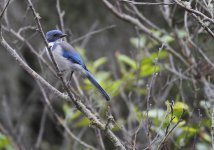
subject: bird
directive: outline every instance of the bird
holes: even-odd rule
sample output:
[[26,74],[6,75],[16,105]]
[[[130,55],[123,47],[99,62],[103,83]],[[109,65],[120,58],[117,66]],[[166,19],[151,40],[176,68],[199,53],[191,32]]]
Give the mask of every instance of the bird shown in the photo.
[[[45,36],[51,51],[59,69],[61,71],[71,70],[71,74],[72,76],[73,72],[77,72],[81,74],[81,76],[86,77],[96,88],[103,96],[108,102],[110,100],[110,98],[103,88],[102,88],[96,80],[94,76],[90,73],[81,57],[69,43],[62,39],[68,35],[59,30],[55,29],[47,32],[46,32]],[[51,57],[48,54],[49,58]]]

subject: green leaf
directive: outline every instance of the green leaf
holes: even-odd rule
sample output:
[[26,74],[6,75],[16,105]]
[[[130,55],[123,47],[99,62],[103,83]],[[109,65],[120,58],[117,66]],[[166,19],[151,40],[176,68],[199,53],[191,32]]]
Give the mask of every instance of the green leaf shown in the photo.
[[116,125],[115,124],[112,128],[112,131],[115,132],[119,131],[121,129]]
[[121,119],[118,118],[117,123],[113,125],[112,130],[114,132],[116,132],[121,130],[120,127],[123,126],[125,121]]
[[[201,124],[201,126],[209,128],[211,127],[212,123],[210,119],[202,119]],[[210,115],[210,111],[209,114],[207,115]],[[208,109],[207,111],[209,111]]]
[[110,77],[110,73],[109,72],[99,71],[101,72],[97,72],[95,78],[96,76],[96,80],[99,81],[105,81]]
[[77,122],[75,126],[78,127],[82,127],[91,125],[90,124],[90,120],[88,118],[84,117],[79,121]]
[[72,121],[78,118],[81,114],[82,113],[78,110],[75,111],[71,114],[69,119],[71,120],[69,121]]
[[166,42],[167,43],[173,42],[174,41],[174,37],[170,35],[165,35],[161,34],[161,32],[156,30],[154,31],[152,31],[155,36],[157,36],[162,39],[162,41]]
[[137,69],[136,62],[134,60],[127,56],[122,54],[118,54],[117,57],[119,61],[120,62],[125,63],[125,64],[130,66],[132,68],[136,70]]
[[189,109],[188,105],[182,102],[175,102],[175,103],[172,108],[173,108],[174,113],[179,112],[177,113],[182,113],[184,109],[185,110],[188,111]]
[[136,38],[135,36],[135,38],[131,38],[130,42],[131,42],[132,45],[136,48],[141,48],[145,47],[146,41],[146,40],[145,36],[141,35],[141,36]]
[[201,134],[200,132],[200,137],[207,142],[211,143],[212,141],[212,139],[210,135],[204,132],[202,132]]
[[181,127],[182,130],[186,132],[188,132],[188,134],[194,134],[194,135],[199,131],[195,128],[186,126],[185,127]]
[[66,116],[70,110],[70,108],[68,104],[66,103],[64,103],[63,106],[63,111]]
[[145,64],[147,65],[143,65],[141,66],[140,75],[142,77],[146,77],[151,75],[160,71],[160,67],[158,66],[151,65]]
[[161,32],[157,30],[151,30],[154,35],[160,37],[161,36]]
[[122,84],[123,84],[123,81],[121,80],[115,80],[117,81],[113,81],[111,84],[111,86],[109,86],[108,91],[112,94],[110,95],[115,96],[119,94],[120,90],[119,89]]
[[181,39],[185,37],[187,37],[187,32],[184,30],[179,30],[178,33],[178,37]]
[[78,110],[75,111],[72,109],[70,107],[67,103],[64,103],[63,108],[64,113],[66,117],[67,118],[68,118],[69,123],[78,118],[81,114],[82,113]]
[[142,58],[141,65],[148,64],[153,64],[154,60],[156,59],[161,60],[167,57],[168,55],[168,54],[165,50],[161,50],[163,51],[151,53],[151,55],[150,56],[143,59]]
[[174,38],[173,37],[168,35],[165,35],[161,37],[162,41],[167,42],[165,43],[170,43],[174,41]]
[[106,63],[107,59],[104,57],[102,57],[100,58],[95,61],[94,61],[93,65],[94,69],[95,70],[101,66],[105,63]]
[[4,149],[2,150],[6,149],[4,150],[8,149],[6,150],[12,149],[12,147],[8,138],[4,135],[0,133],[0,149]]
[[[152,57],[156,57],[157,59],[157,56],[159,60],[164,59],[167,57],[168,57],[168,52],[167,52],[164,50],[161,51],[156,53],[160,53],[156,56],[157,55],[154,53],[152,53]],[[153,56],[154,54],[155,56]],[[158,55],[159,55],[159,56],[158,57]]]
[[180,126],[176,128],[175,133],[176,137],[175,140],[176,138],[176,143],[178,143],[181,147],[181,145],[183,146],[189,143],[187,142],[190,142],[190,139],[195,136],[198,132],[198,130],[196,128],[187,126],[183,126],[183,127]]
[[182,102],[174,102],[176,103],[172,106],[174,118],[175,116],[177,119],[180,118],[184,111],[185,115],[186,114],[188,113],[189,109],[188,105]]
[[183,111],[188,112],[189,110],[189,109],[188,105],[182,102],[175,102],[175,103],[173,106],[170,102],[169,104],[169,101],[166,101],[165,103],[167,107],[167,111],[170,115],[171,114],[171,110],[172,112],[170,105],[172,105],[173,113],[174,117],[177,117],[174,119],[174,123],[176,123],[180,117],[183,112]]

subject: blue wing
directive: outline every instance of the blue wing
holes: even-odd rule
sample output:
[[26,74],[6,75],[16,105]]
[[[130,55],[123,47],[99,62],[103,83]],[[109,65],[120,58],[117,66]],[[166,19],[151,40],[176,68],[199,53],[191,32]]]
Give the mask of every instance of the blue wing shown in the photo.
[[79,54],[75,51],[71,45],[66,42],[61,42],[59,43],[54,44],[53,49],[54,51],[55,47],[56,49],[59,44],[60,48],[61,52],[62,50],[62,56],[71,62],[77,64],[81,65],[86,71],[85,70],[85,74],[88,79],[98,90],[104,97],[107,101],[111,99],[110,98],[106,92],[104,90],[99,84],[93,76],[87,69],[82,59]]
[[64,57],[73,63],[74,63],[81,65],[84,69],[88,70],[87,69],[81,57],[80,56],[74,49],[71,45],[66,42],[62,42],[58,44],[62,47],[62,53],[63,57]]

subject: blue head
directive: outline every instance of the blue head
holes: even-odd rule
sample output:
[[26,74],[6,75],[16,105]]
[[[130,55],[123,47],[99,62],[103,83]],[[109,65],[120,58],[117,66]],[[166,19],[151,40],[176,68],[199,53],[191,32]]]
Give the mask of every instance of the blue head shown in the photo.
[[57,30],[51,30],[46,33],[46,38],[48,42],[55,42],[55,41],[60,39],[66,36],[67,35],[61,32],[63,31]]

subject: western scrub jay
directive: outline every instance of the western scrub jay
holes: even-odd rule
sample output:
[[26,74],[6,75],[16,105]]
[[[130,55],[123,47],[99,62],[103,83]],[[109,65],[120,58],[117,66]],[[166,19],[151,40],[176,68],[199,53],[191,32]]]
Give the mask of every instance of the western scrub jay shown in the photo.
[[111,99],[110,98],[108,95],[98,83],[94,77],[88,70],[85,65],[84,62],[80,56],[74,49],[70,44],[61,39],[67,35],[63,33],[59,30],[51,30],[46,33],[46,38],[50,47],[54,58],[61,72],[62,71],[66,70],[70,70],[72,71],[71,74],[75,71],[80,73],[82,76],[87,77],[90,82],[94,85],[107,101]]

